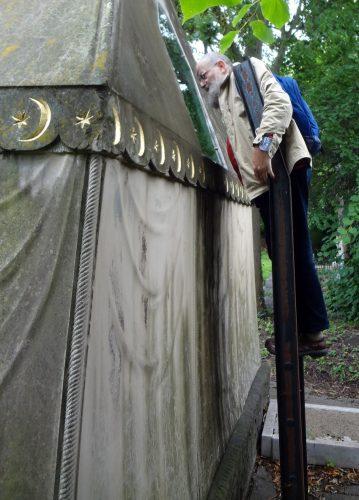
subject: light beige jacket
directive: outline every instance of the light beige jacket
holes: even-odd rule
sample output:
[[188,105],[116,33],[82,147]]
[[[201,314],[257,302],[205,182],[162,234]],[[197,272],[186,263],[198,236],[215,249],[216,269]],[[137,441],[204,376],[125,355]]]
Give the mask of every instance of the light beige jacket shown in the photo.
[[282,135],[286,133],[286,160],[290,172],[299,160],[306,158],[312,160],[303,138],[296,124],[292,118],[292,107],[289,96],[285,93],[273,75],[267,68],[263,62],[255,58],[250,58],[255,71],[264,103],[263,115],[260,126],[256,131],[256,135],[254,138],[243,101],[237,90],[233,71],[223,86],[219,98],[220,108],[230,142],[237,160],[244,184],[251,200],[269,189],[268,183],[264,184],[255,178],[252,162],[253,144],[258,144],[265,133],[274,133],[272,145],[268,153],[272,159],[282,140]]

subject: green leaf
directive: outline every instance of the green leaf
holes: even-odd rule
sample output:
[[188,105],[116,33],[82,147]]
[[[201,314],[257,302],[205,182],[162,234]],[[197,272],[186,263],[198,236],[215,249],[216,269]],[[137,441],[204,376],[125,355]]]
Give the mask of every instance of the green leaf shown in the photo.
[[252,4],[247,4],[243,6],[242,7],[237,15],[233,18],[232,22],[232,26],[235,27],[241,19],[245,16],[248,11],[252,6]]
[[263,16],[278,29],[282,28],[286,22],[288,22],[290,18],[289,10],[287,2],[284,0],[261,0],[260,3]]
[[222,6],[233,7],[242,3],[244,0],[179,0],[181,8],[183,15],[183,23],[208,9],[209,8],[221,5]]
[[271,29],[266,26],[263,21],[259,20],[255,20],[255,21],[250,22],[250,24],[254,36],[265,43],[270,44],[274,42],[275,40]]
[[232,44],[234,40],[234,39],[239,32],[238,30],[228,32],[226,35],[224,35],[220,42],[220,51],[223,53],[225,53]]
[[218,2],[218,6],[219,5],[230,7],[233,7],[242,3],[244,1],[242,0],[223,0],[220,2]]
[[208,9],[208,8],[216,6],[222,3],[218,0],[195,0],[197,1],[189,0],[180,0],[180,4],[183,15],[183,23]]

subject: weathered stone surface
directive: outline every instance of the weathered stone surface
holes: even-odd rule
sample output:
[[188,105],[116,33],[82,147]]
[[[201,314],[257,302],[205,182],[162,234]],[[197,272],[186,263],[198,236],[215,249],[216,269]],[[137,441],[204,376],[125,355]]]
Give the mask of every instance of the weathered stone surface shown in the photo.
[[78,1],[75,5],[68,0],[49,0],[45,2],[34,0],[11,0],[2,2],[0,20],[1,45],[0,50],[1,86],[17,86],[104,85],[108,79],[111,57],[111,45],[114,7],[117,2],[104,0],[94,0]]
[[[77,151],[98,152],[107,156],[89,344],[79,468],[78,498],[146,498],[183,498],[206,497],[219,459],[241,412],[259,364],[250,208],[227,201],[249,202],[225,160],[225,135],[217,112],[203,106],[210,118],[223,161],[222,167],[201,159],[199,143],[158,26],[157,4],[151,0],[83,0],[15,1],[2,3],[0,21],[0,148],[7,151],[1,159],[0,214],[3,223],[0,277],[2,353],[1,432],[0,496],[6,500],[48,499],[57,494],[56,475],[61,448],[61,410],[67,345],[76,268],[85,159]],[[194,64],[170,0],[159,0],[174,26],[174,32],[193,71]],[[122,129],[119,135],[113,106],[119,113]],[[161,132],[165,149],[154,148]],[[187,189],[186,184],[206,189]]]
[[273,500],[276,496],[276,489],[273,482],[272,477],[269,471],[261,465],[253,475],[252,479],[253,483],[253,487],[250,493],[248,500]]
[[84,157],[35,154],[31,156],[21,157],[14,155],[0,158],[0,390],[0,498],[4,500],[51,499],[54,489],[66,351],[72,299],[85,161]]
[[[145,499],[153,498],[189,499],[206,497],[216,468],[235,425],[243,410],[250,387],[259,365],[253,261],[251,209],[199,190],[186,189],[183,185],[148,175],[141,171],[120,168],[116,160],[107,160],[100,221],[85,387],[77,498],[89,500],[121,498]],[[244,440],[241,446],[242,454],[253,454]],[[249,417],[259,421],[259,413],[257,405]],[[256,441],[255,431],[251,429],[251,440]]]

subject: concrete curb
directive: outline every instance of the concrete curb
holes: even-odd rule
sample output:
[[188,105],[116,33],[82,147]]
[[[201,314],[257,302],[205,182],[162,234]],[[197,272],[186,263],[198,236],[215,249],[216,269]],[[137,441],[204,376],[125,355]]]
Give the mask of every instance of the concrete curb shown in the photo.
[[[350,468],[359,468],[359,442],[355,440],[345,439],[340,440],[329,437],[317,437],[314,439],[307,439],[307,458],[309,464],[318,465],[326,465],[329,461],[339,467]],[[277,400],[271,400],[268,410],[262,434],[261,445],[261,453],[263,456],[275,459],[279,459],[279,442],[277,412]],[[357,415],[359,428],[359,408],[353,408],[311,404],[306,404],[306,411],[310,410],[318,412],[318,418],[322,418],[325,423],[325,419],[327,412],[336,413],[344,418],[346,414]]]

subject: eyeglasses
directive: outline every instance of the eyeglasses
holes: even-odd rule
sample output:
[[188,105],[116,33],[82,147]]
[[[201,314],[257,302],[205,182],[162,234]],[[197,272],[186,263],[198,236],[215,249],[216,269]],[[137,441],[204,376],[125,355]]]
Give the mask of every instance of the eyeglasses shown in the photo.
[[198,77],[200,81],[202,81],[206,80],[207,74],[217,63],[214,64],[208,69],[204,72],[199,74]]

